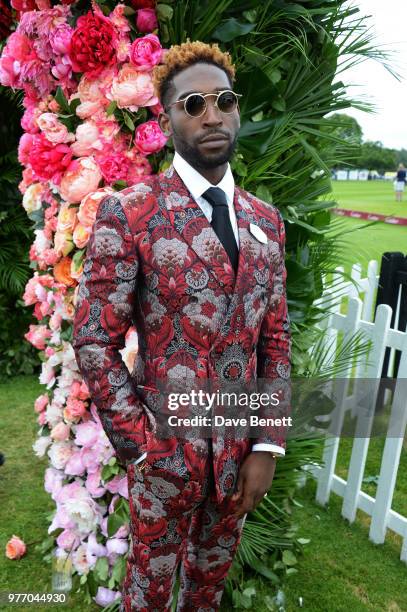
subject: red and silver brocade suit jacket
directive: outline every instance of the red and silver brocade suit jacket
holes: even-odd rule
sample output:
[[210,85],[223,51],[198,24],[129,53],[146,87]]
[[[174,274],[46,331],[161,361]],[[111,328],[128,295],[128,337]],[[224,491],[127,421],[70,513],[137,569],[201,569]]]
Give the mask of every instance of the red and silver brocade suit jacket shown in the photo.
[[[167,171],[105,198],[99,206],[78,291],[74,324],[74,346],[79,368],[86,382],[106,433],[120,458],[138,457],[145,451],[155,458],[176,457],[181,444],[183,457],[196,474],[204,463],[208,440],[157,439],[153,434],[158,402],[157,380],[185,377],[215,381],[251,381],[260,378],[287,380],[290,369],[290,338],[285,287],[286,274],[284,260],[285,233],[283,220],[277,209],[235,186],[234,203],[239,231],[239,255],[237,276],[231,267],[227,254],[203,212],[171,165]],[[214,437],[212,448],[216,490],[219,501],[233,490],[240,465],[251,449],[253,443],[264,442],[285,446],[284,437],[265,428],[263,437],[231,440]],[[126,331],[132,324],[137,328],[139,348],[132,375],[127,369],[118,350],[123,348]],[[250,223],[260,227],[267,236],[267,244],[261,243],[250,231]]]

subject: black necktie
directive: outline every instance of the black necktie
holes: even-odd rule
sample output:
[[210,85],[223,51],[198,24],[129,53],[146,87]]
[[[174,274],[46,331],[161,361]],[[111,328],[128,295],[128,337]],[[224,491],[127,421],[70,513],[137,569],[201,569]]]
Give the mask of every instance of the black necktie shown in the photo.
[[211,224],[215,232],[226,251],[228,255],[233,268],[236,274],[238,263],[238,248],[231,224],[226,196],[225,192],[221,189],[217,187],[211,187],[202,194],[202,197],[208,201],[213,206],[212,219]]

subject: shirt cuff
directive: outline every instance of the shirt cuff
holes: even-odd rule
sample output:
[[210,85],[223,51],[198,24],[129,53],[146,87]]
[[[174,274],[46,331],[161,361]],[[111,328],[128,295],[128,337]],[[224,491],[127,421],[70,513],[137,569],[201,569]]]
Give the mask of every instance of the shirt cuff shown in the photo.
[[276,455],[281,456],[285,456],[285,450],[284,448],[277,445],[265,443],[257,443],[252,446],[252,451],[265,451],[274,453]]
[[147,456],[147,452],[144,452],[137,460],[133,462],[135,465],[139,463],[144,460]]

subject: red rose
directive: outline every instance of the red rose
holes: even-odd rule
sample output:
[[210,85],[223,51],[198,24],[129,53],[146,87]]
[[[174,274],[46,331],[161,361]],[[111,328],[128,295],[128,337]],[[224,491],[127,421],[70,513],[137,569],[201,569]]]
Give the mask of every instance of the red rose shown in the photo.
[[71,43],[71,50],[69,55],[74,71],[85,73],[89,77],[96,77],[105,67],[114,63],[116,56],[115,48],[117,35],[113,25],[110,21],[101,14],[94,14],[90,11],[85,15],[80,17],[77,22],[77,26],[72,36]]

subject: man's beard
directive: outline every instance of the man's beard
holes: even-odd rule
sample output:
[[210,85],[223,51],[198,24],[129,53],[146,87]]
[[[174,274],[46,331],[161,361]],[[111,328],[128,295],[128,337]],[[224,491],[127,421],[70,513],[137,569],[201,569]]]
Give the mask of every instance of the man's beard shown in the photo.
[[173,132],[173,138],[175,149],[191,166],[197,169],[205,169],[207,170],[215,168],[229,162],[234,152],[237,142],[237,133],[233,141],[230,141],[226,151],[208,156],[203,154],[196,148],[187,142],[174,131]]

